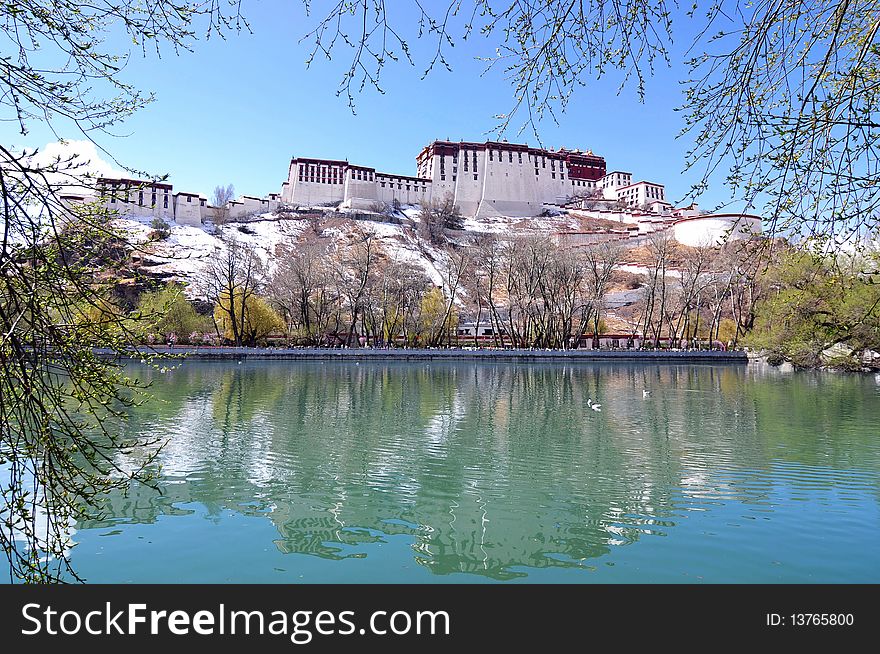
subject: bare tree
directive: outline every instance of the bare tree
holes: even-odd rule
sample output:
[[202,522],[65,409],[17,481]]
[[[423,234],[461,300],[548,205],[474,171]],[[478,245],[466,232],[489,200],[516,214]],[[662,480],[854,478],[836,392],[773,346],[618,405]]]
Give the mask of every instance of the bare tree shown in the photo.
[[231,183],[225,187],[221,186],[215,187],[212,198],[213,212],[213,222],[217,225],[224,225],[229,221],[230,211],[229,203],[234,199],[234,188]]
[[355,336],[357,323],[365,309],[365,301],[368,296],[368,286],[375,281],[375,269],[379,259],[380,253],[377,235],[371,230],[357,227],[351,236],[353,242],[346,255],[337,266],[336,275],[339,288],[346,301],[346,308],[349,315],[349,326],[347,332],[346,343],[350,346],[358,344]]
[[593,343],[594,349],[599,347],[599,337],[600,323],[605,301],[605,297],[613,271],[620,261],[622,251],[619,246],[609,242],[604,242],[584,249],[582,257],[586,271],[586,279],[587,295],[592,319]]
[[775,258],[774,253],[766,254],[764,243],[745,241],[734,241],[724,246],[722,251],[725,258],[727,271],[730,276],[730,290],[729,294],[731,314],[736,326],[733,342],[734,347],[741,336],[753,328],[756,317],[756,307],[769,290],[767,280],[763,278],[767,267]]
[[644,288],[644,309],[640,323],[645,341],[652,334],[653,344],[655,348],[659,347],[663,325],[667,310],[666,306],[668,297],[667,290],[667,271],[672,245],[672,238],[666,229],[652,234],[648,242],[648,247],[651,257],[646,284]]
[[419,233],[427,240],[434,244],[444,244],[446,230],[458,230],[463,229],[463,217],[451,194],[446,194],[441,200],[433,199],[423,207],[419,215]]
[[399,336],[406,344],[409,339],[409,331],[413,324],[413,318],[418,310],[418,304],[429,285],[429,281],[423,271],[411,263],[398,261],[390,261],[379,267],[379,279],[374,291],[376,300],[374,309],[380,315],[378,329],[374,329],[385,345],[392,345]]
[[496,235],[486,234],[477,238],[474,247],[474,255],[472,259],[473,277],[473,282],[472,286],[479,306],[485,305],[488,309],[494,344],[501,347],[505,347],[503,323],[498,311],[498,300],[496,296],[499,291],[500,280],[502,273],[502,258],[504,254],[504,244]]
[[588,306],[589,280],[589,268],[583,265],[583,257],[577,252],[569,248],[558,248],[558,254],[549,269],[550,277],[548,286],[551,290],[547,299],[552,311],[552,324],[551,337],[548,343],[549,347],[564,348],[577,345],[584,320],[584,312]]
[[221,315],[228,320],[235,346],[242,346],[246,334],[247,316],[249,302],[263,282],[263,266],[253,247],[239,240],[233,231],[229,236],[223,236],[223,247],[219,248],[200,275],[197,284],[208,299],[214,302]]
[[545,337],[547,326],[544,318],[545,304],[542,294],[542,285],[544,277],[555,256],[555,247],[549,239],[541,237],[510,238],[505,245],[503,271],[507,304],[507,325],[515,344],[522,346],[541,342]]
[[332,272],[327,260],[329,253],[328,245],[317,240],[310,240],[295,246],[284,246],[276,252],[277,265],[269,286],[269,292],[273,302],[287,319],[288,337],[298,335],[313,344],[320,344],[334,313],[338,313],[338,301],[332,281]]
[[[707,274],[714,256],[714,251],[708,247],[695,247],[688,250],[684,257],[684,264],[678,284],[679,290],[678,297],[679,303],[676,309],[677,317],[671,330],[671,338],[675,339],[681,336],[685,338],[696,337],[699,326],[701,303],[703,299],[703,293],[712,280],[712,276]],[[692,317],[696,323],[691,326]]]
[[436,331],[430,338],[430,344],[436,346],[441,344],[444,337],[448,337],[446,329],[456,302],[458,292],[462,284],[462,279],[469,266],[472,254],[469,247],[447,248],[442,264],[438,268],[443,279],[443,292],[445,300],[445,307],[442,319]]

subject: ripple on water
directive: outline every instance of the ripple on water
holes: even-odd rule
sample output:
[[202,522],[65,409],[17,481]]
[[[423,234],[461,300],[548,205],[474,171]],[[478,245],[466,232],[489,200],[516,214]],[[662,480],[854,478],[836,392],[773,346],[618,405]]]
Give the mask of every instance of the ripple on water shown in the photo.
[[[880,535],[880,446],[873,425],[880,423],[876,386],[857,377],[763,376],[754,370],[705,366],[396,364],[278,363],[243,366],[187,362],[172,380],[154,386],[165,401],[160,414],[134,408],[133,429],[170,442],[161,455],[163,495],[139,487],[107,498],[109,535],[100,538],[104,561],[114,545],[135,555],[127,558],[155,576],[186,574],[180,552],[197,553],[203,569],[239,569],[248,560],[246,580],[278,579],[278,568],[314,580],[342,578],[333,566],[345,565],[354,578],[386,581],[437,580],[451,574],[473,579],[541,579],[655,581],[698,579],[710,581],[880,581],[875,544]],[[77,560],[87,563],[95,557],[86,523],[78,533]],[[97,565],[88,576],[93,582],[113,577]],[[604,405],[601,414],[585,408],[588,396]],[[146,529],[156,536],[150,550],[142,545]],[[649,401],[641,396],[646,386],[657,390]]]

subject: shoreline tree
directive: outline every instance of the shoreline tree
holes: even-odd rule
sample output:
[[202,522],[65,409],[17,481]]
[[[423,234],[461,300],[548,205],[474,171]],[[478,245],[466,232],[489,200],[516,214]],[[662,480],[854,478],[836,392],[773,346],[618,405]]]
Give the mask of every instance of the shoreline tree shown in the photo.
[[[139,386],[112,359],[97,356],[92,347],[103,347],[119,355],[137,341],[138,326],[128,317],[112,309],[110,281],[101,274],[111,268],[109,257],[123,239],[107,225],[112,216],[97,206],[67,204],[60,196],[70,189],[98,190],[85,160],[73,156],[48,159],[36,150],[17,150],[0,145],[0,183],[4,222],[0,256],[0,485],[0,538],[11,581],[48,582],[79,579],[69,560],[68,530],[73,519],[97,516],[101,496],[110,489],[151,482],[156,445],[153,439],[123,437],[115,424],[139,395]],[[168,0],[116,0],[85,5],[72,0],[8,4],[1,22],[0,115],[25,137],[34,124],[49,124],[56,133],[73,130],[91,139],[110,130],[153,99],[125,80],[125,52],[117,44],[131,42],[142,52],[191,49],[198,31],[215,35],[246,27],[236,5]],[[134,450],[145,452],[134,465],[119,465],[117,454]]]
[[585,276],[586,280],[589,313],[592,317],[593,339],[593,348],[599,348],[600,325],[602,318],[602,312],[605,307],[605,298],[613,271],[621,259],[621,248],[613,243],[605,242],[585,248],[582,258],[586,272]]
[[248,342],[252,331],[253,318],[250,314],[252,310],[257,310],[257,293],[264,281],[263,265],[253,247],[239,240],[234,231],[222,236],[223,246],[209,261],[200,278],[201,291],[215,306],[214,317],[216,330],[219,337],[230,339],[237,348]]

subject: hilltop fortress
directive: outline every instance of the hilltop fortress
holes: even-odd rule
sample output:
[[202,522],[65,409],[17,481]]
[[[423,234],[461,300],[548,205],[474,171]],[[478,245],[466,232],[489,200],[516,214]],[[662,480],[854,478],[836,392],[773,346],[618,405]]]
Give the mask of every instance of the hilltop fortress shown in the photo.
[[369,209],[377,203],[423,204],[433,199],[451,195],[463,214],[477,218],[502,215],[518,217],[540,215],[544,204],[561,204],[573,196],[586,194],[595,189],[605,176],[605,160],[589,152],[536,149],[523,145],[488,141],[484,143],[436,141],[421,150],[416,159],[418,174],[414,177],[378,172],[373,168],[350,164],[344,161],[296,158],[291,161],[287,181],[282,185],[281,200],[296,205],[309,205],[339,202],[344,208]]
[[[293,157],[280,191],[263,198],[245,195],[228,204],[228,217],[233,220],[275,211],[281,206],[298,207],[333,206],[357,210],[371,210],[393,204],[423,204],[451,196],[465,217],[476,218],[537,216],[552,207],[576,210],[578,215],[616,221],[624,225],[607,236],[622,240],[672,228],[676,238],[687,244],[713,243],[725,238],[744,238],[761,231],[760,217],[742,214],[704,214],[695,205],[677,210],[666,200],[664,185],[647,181],[633,182],[631,172],[607,171],[605,159],[589,151],[535,148],[503,141],[470,142],[434,141],[417,153],[417,176],[378,172],[375,168],[339,160]],[[202,195],[174,191],[170,184],[139,180],[102,178],[98,183],[98,194],[108,207],[130,216],[159,218],[197,227],[214,217],[214,209]],[[574,245],[596,242],[588,233],[559,234]],[[87,197],[67,195],[69,201],[85,201]]]

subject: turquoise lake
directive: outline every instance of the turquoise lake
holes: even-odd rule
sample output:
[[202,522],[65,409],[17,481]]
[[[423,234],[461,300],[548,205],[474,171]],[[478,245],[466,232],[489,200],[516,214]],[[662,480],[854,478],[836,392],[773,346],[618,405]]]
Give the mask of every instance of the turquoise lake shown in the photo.
[[[161,454],[160,492],[140,485],[104,498],[102,520],[76,523],[71,554],[74,567],[88,582],[378,582],[725,583],[880,582],[880,376],[783,372],[761,365],[665,365],[628,363],[334,362],[190,362],[166,373],[132,364],[130,374],[150,383],[155,399],[135,409],[120,430],[168,440]],[[587,400],[603,405],[593,412]]]

